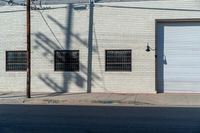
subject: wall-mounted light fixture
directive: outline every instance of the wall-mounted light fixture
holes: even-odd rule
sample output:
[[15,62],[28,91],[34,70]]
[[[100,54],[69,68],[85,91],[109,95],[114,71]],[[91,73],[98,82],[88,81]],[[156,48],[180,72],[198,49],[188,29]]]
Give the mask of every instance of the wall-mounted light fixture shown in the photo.
[[149,43],[147,43],[146,52],[155,51],[157,49],[152,49],[149,45]]
[[14,4],[13,1],[14,0],[9,0],[8,3],[8,5],[12,6]]

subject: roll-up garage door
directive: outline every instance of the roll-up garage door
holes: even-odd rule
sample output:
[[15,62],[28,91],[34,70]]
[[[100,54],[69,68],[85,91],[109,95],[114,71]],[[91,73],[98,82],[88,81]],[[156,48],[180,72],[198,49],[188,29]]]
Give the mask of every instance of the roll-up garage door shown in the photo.
[[157,88],[158,92],[169,92],[192,93],[200,93],[200,22],[177,22],[173,23],[157,23],[157,29],[156,34],[157,50],[156,55],[157,53],[156,68]]

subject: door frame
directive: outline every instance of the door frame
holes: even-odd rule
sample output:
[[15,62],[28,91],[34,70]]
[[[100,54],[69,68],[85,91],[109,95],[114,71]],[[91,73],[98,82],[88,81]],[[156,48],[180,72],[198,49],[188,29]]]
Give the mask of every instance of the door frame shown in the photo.
[[[163,83],[162,87],[163,87],[161,90],[159,90],[158,85],[158,79],[157,75],[159,70],[158,71],[157,64],[158,60],[157,56],[158,52],[157,49],[159,44],[158,43],[157,32],[158,28],[158,24],[163,23],[180,23],[184,22],[182,23],[189,22],[200,22],[200,18],[184,18],[180,19],[155,19],[155,36],[154,34],[155,40],[155,49],[156,47],[155,54],[155,91],[158,93],[165,93],[164,91],[164,77],[162,81],[163,82],[162,85]],[[164,51],[164,47],[163,45],[163,49]]]

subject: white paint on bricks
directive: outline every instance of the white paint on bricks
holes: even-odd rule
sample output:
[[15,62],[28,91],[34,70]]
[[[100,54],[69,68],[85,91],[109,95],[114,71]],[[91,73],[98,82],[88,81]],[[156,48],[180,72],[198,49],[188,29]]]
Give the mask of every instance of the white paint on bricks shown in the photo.
[[[200,12],[196,11],[161,10],[147,9],[121,8],[105,7],[95,6],[94,13],[94,41],[93,62],[92,91],[97,92],[135,93],[155,93],[155,52],[151,52],[147,53],[145,50],[148,42],[152,48],[155,48],[155,19],[172,19],[199,18]],[[43,20],[39,11],[32,11],[32,66],[32,91],[37,92],[52,92],[66,90],[69,92],[86,92],[87,68],[87,47],[88,25],[88,10],[73,10],[72,23],[72,30],[70,35],[71,39],[71,44],[70,49],[80,50],[80,71],[75,73],[71,72],[54,72],[54,50],[59,49],[66,46],[66,38],[68,18],[68,8],[58,8],[53,10],[44,10],[42,13],[46,21]],[[7,10],[5,11],[24,9],[24,7],[11,7],[7,6],[0,8],[0,25],[0,65],[0,91],[24,91],[26,87],[26,72],[5,72],[5,50],[22,50],[26,49],[26,35],[25,30],[26,20],[24,11],[20,12],[1,13],[2,11]],[[132,49],[132,72],[105,72],[105,49]],[[177,8],[198,9],[199,2],[194,0],[174,0],[176,1],[167,0],[165,1],[143,2],[134,2],[104,3],[108,5],[113,4],[124,7],[129,6],[152,7],[167,8]],[[50,30],[49,26],[53,30],[54,36]],[[11,81],[9,85],[7,81]],[[47,25],[46,22],[48,23],[49,27]]]

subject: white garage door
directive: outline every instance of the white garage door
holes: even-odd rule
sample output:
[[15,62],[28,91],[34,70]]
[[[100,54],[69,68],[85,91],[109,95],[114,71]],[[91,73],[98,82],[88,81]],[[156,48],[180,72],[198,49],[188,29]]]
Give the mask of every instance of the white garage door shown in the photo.
[[176,23],[158,23],[157,28],[157,86],[158,92],[172,92],[195,93],[200,93],[200,22],[178,22]]

